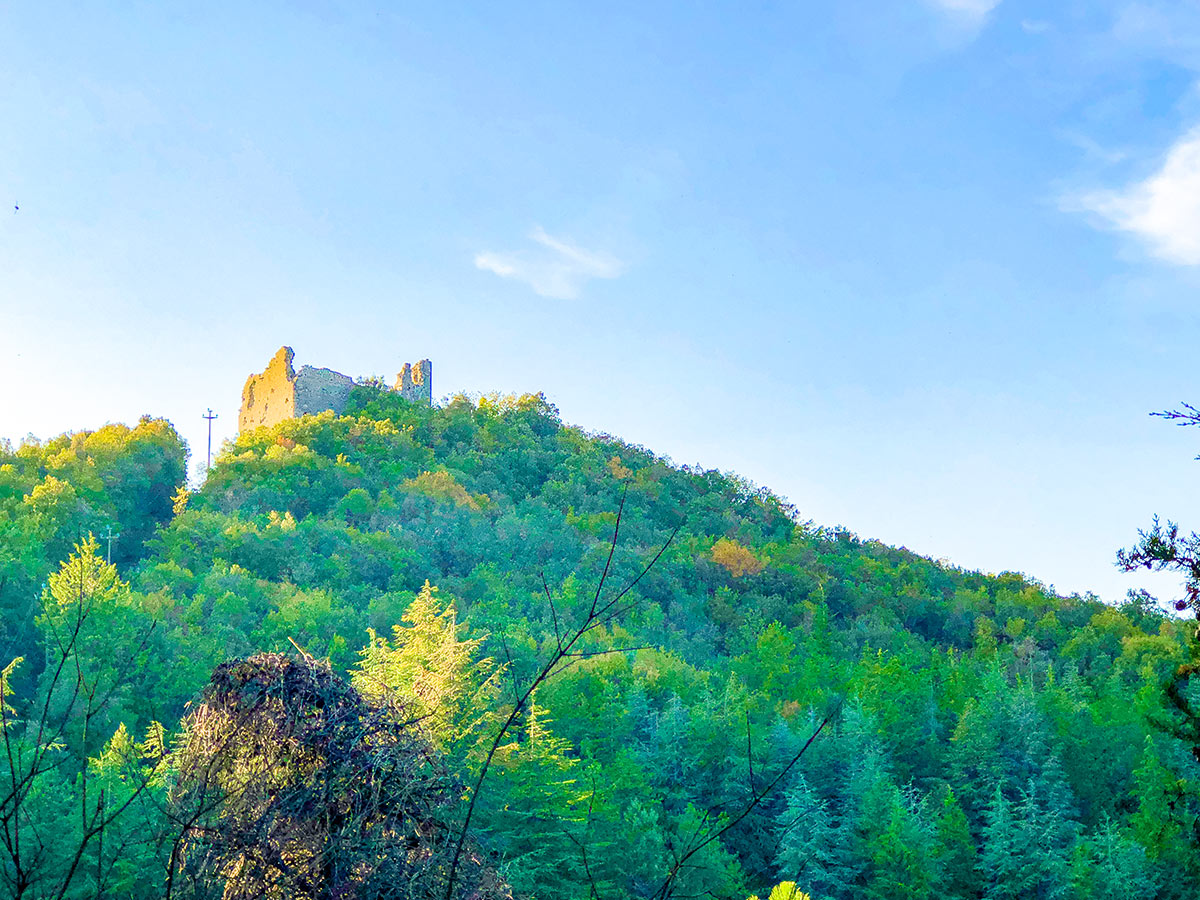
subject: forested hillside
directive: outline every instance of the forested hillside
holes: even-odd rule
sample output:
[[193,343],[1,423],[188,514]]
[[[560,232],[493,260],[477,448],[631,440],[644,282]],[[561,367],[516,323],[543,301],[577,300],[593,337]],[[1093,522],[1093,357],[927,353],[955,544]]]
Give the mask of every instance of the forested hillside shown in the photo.
[[[1162,616],[1146,596],[1114,608],[1089,597],[1060,597],[1024,576],[971,573],[813,522],[770,492],[729,474],[677,466],[645,449],[565,425],[542,396],[464,398],[428,409],[367,384],[355,387],[347,416],[324,413],[243,434],[222,452],[199,490],[184,490],[185,448],[169,424],[156,419],[0,449],[0,666],[20,657],[2,678],[6,764],[0,764],[0,879],[7,896],[443,896],[449,870],[481,898],[748,897],[789,881],[815,898],[1193,898],[1200,895],[1198,760],[1164,704],[1162,684],[1187,657],[1195,623]],[[394,775],[366,806],[338,804],[354,782],[354,741],[335,752],[346,721]],[[229,785],[285,783],[310,798],[281,813],[268,791],[232,805]],[[316,845],[355,822],[354,864],[318,865]],[[379,848],[410,835],[402,866],[386,868]],[[473,820],[462,855],[452,845],[469,804]],[[206,807],[199,786],[221,785],[227,799]],[[397,807],[395,770],[413,796]],[[272,700],[241,704],[249,685]],[[293,709],[281,684],[309,699]],[[556,658],[526,704],[521,696]]]

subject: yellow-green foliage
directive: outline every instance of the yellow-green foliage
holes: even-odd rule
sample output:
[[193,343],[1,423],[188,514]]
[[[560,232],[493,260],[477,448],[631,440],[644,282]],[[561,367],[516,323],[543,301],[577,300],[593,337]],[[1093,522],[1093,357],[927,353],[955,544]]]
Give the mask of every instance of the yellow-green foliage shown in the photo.
[[[790,882],[783,882],[774,887],[769,895],[768,900],[811,900],[810,896],[806,893],[798,889],[796,883]],[[748,900],[759,900],[758,895],[753,895]]]
[[456,608],[438,597],[437,590],[427,582],[406,609],[401,622],[393,627],[392,639],[379,636],[373,629],[368,630],[369,642],[360,653],[359,663],[352,675],[352,683],[365,696],[373,700],[390,699],[403,705],[405,718],[418,721],[436,747],[454,747],[467,738],[479,739],[492,717],[502,671],[490,658],[476,659],[483,638],[467,640],[459,638],[464,627],[458,623]]
[[750,549],[731,539],[723,538],[715,542],[711,551],[712,560],[727,570],[733,577],[737,578],[746,575],[755,575],[761,572],[766,565]]
[[532,411],[539,413],[545,413],[556,412],[543,393],[503,394],[493,392],[480,396],[477,407],[480,411],[492,414]]
[[444,470],[423,472],[416,477],[404,482],[403,487],[435,499],[453,502],[457,505],[476,510],[481,509],[481,497],[473,496],[456,480],[452,474]]
[[99,604],[110,602],[128,590],[128,585],[120,580],[115,566],[106,563],[99,554],[99,546],[94,536],[89,533],[66,561],[62,563],[58,572],[50,575],[44,602],[46,614],[53,619],[64,610],[74,610],[82,606],[89,611]]

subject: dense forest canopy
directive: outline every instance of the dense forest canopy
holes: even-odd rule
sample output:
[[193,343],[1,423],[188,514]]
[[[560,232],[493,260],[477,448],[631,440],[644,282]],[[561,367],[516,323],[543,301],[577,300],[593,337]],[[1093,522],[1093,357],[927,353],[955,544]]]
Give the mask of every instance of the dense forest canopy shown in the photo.
[[[1188,660],[1195,624],[1162,614],[1144,594],[1112,607],[1093,597],[1061,597],[1023,575],[974,573],[811,522],[781,498],[731,474],[674,465],[641,447],[565,425],[543,396],[460,398],[430,409],[365,383],[355,388],[346,415],[311,415],[242,434],[222,451],[199,489],[185,490],[186,449],[168,422],[154,419],[0,449],[0,651],[3,728],[9,762],[0,766],[0,888],[12,896],[445,896],[448,891],[544,898],[786,895],[782,882],[818,898],[1189,898],[1200,895],[1198,761],[1162,686]],[[468,804],[473,816],[455,887],[444,887]],[[533,681],[578,623],[590,623],[546,680]],[[346,788],[357,782],[392,786],[369,798]],[[407,776],[402,803],[381,766]],[[594,611],[625,587],[610,616]]]

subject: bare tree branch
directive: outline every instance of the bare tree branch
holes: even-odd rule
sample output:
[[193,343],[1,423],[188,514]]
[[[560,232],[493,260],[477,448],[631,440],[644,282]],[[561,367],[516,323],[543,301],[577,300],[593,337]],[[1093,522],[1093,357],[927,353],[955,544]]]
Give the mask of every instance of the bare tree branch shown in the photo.
[[612,563],[618,541],[628,489],[627,485],[623,488],[605,564],[594,593],[587,613],[573,631],[557,638],[556,650],[541,667],[528,686],[520,695],[494,737],[472,788],[464,818],[458,833],[455,850],[451,860],[445,895],[446,900],[452,898],[462,852],[482,787],[494,757],[502,741],[520,717],[539,687],[549,678],[562,671],[561,665],[565,659],[570,664],[577,660],[575,647],[588,633],[614,617],[614,608],[642,579],[663,555],[674,539],[682,523],[671,534],[652,558],[629,583],[612,597],[602,602],[603,591],[612,570]]
[[826,726],[840,711],[842,701],[839,701],[836,707],[824,717],[815,730],[798,751],[773,779],[758,792],[753,794],[749,803],[735,816],[719,828],[694,844],[695,836],[690,837],[684,853],[679,856],[659,889],[652,895],[655,900],[667,900],[675,895],[673,889],[681,871],[691,858],[706,847],[715,842],[752,812],[765,798],[769,796],[794,767]]

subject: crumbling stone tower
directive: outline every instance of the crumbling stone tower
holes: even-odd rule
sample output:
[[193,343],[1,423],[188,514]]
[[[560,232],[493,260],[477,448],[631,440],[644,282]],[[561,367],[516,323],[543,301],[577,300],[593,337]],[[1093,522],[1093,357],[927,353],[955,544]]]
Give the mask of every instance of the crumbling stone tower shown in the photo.
[[398,391],[404,399],[414,402],[421,402],[428,405],[432,403],[432,362],[425,358],[414,365],[405,363],[402,370],[398,374],[394,390]]
[[[294,350],[284,345],[275,355],[262,373],[250,375],[245,383],[239,415],[239,431],[273,425],[283,420],[330,410],[340,415],[344,410],[355,381],[348,376],[330,369],[304,366],[297,373],[293,367]],[[405,400],[432,404],[432,363],[428,360],[422,360],[414,365],[405,364],[397,379],[395,389]]]

